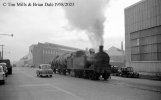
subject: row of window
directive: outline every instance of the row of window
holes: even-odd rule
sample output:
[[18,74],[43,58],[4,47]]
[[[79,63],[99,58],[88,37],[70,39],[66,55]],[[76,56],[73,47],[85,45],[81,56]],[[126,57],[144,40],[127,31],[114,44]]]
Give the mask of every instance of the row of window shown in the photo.
[[140,46],[131,47],[131,54],[135,54],[144,53],[148,53],[157,52],[161,52],[161,43],[155,43],[157,44],[153,44]]
[[131,60],[134,61],[161,61],[161,43],[154,43],[156,44],[143,45],[135,46],[131,47]]
[[130,34],[130,43],[131,47],[139,46],[139,45],[143,46],[144,44],[144,46],[149,45],[158,44],[156,43],[161,43],[161,26],[157,26],[159,27],[155,27],[139,31],[131,33]]
[[59,55],[64,53],[66,52],[61,50],[59,51],[53,50],[49,50],[43,49],[43,54],[55,55]]
[[152,36],[141,38],[131,40],[131,42],[130,42],[132,47],[142,45],[142,46],[151,45],[159,43],[161,43],[161,34],[159,35]]
[[130,32],[130,37],[131,53],[131,60],[134,61],[161,61],[161,26],[157,26],[159,27],[156,27],[148,29],[135,32],[131,33]]
[[132,54],[131,57],[131,61],[161,61],[161,52],[154,52],[152,53],[146,53]]
[[159,26],[150,28],[138,31],[130,33],[130,39],[135,39],[149,36],[153,36],[159,34],[161,34],[161,25]]

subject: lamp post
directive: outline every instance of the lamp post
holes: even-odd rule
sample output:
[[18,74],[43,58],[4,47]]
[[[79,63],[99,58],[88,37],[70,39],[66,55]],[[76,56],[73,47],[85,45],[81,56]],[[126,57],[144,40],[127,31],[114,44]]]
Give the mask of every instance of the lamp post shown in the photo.
[[0,35],[4,35],[13,37],[13,34],[0,34]]

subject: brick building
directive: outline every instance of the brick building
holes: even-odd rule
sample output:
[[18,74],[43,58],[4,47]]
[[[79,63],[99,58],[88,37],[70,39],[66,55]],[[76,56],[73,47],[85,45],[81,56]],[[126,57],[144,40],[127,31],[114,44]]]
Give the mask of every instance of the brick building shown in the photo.
[[72,52],[78,50],[77,48],[74,48],[61,45],[49,43],[39,43],[37,44],[31,45],[29,48],[29,53],[26,57],[25,55],[25,63],[30,64],[28,65],[33,65],[38,66],[39,64],[43,64],[50,63],[54,57],[58,56],[56,55],[61,55],[65,53]]

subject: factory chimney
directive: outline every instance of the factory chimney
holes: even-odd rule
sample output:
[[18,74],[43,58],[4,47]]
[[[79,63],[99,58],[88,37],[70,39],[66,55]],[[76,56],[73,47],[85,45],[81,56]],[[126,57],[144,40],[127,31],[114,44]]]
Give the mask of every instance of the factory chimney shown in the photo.
[[124,51],[123,46],[123,40],[121,43],[121,50]]

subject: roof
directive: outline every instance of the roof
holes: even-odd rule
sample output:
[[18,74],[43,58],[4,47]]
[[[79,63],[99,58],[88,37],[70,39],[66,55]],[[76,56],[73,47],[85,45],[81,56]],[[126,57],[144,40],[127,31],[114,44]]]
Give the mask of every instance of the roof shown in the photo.
[[124,51],[116,47],[113,46],[106,51],[104,52],[106,52],[110,55],[108,56],[120,56],[124,55]]
[[51,43],[45,42],[47,43],[40,43],[40,42],[37,44],[43,47],[50,48],[55,48],[55,47],[62,50],[69,50],[67,51],[76,50],[80,50],[80,49],[67,46],[57,44]]
[[134,7],[139,4],[143,3],[143,2],[147,0],[140,0],[142,1],[138,1],[138,2],[127,7],[124,9],[126,10],[130,8]]

